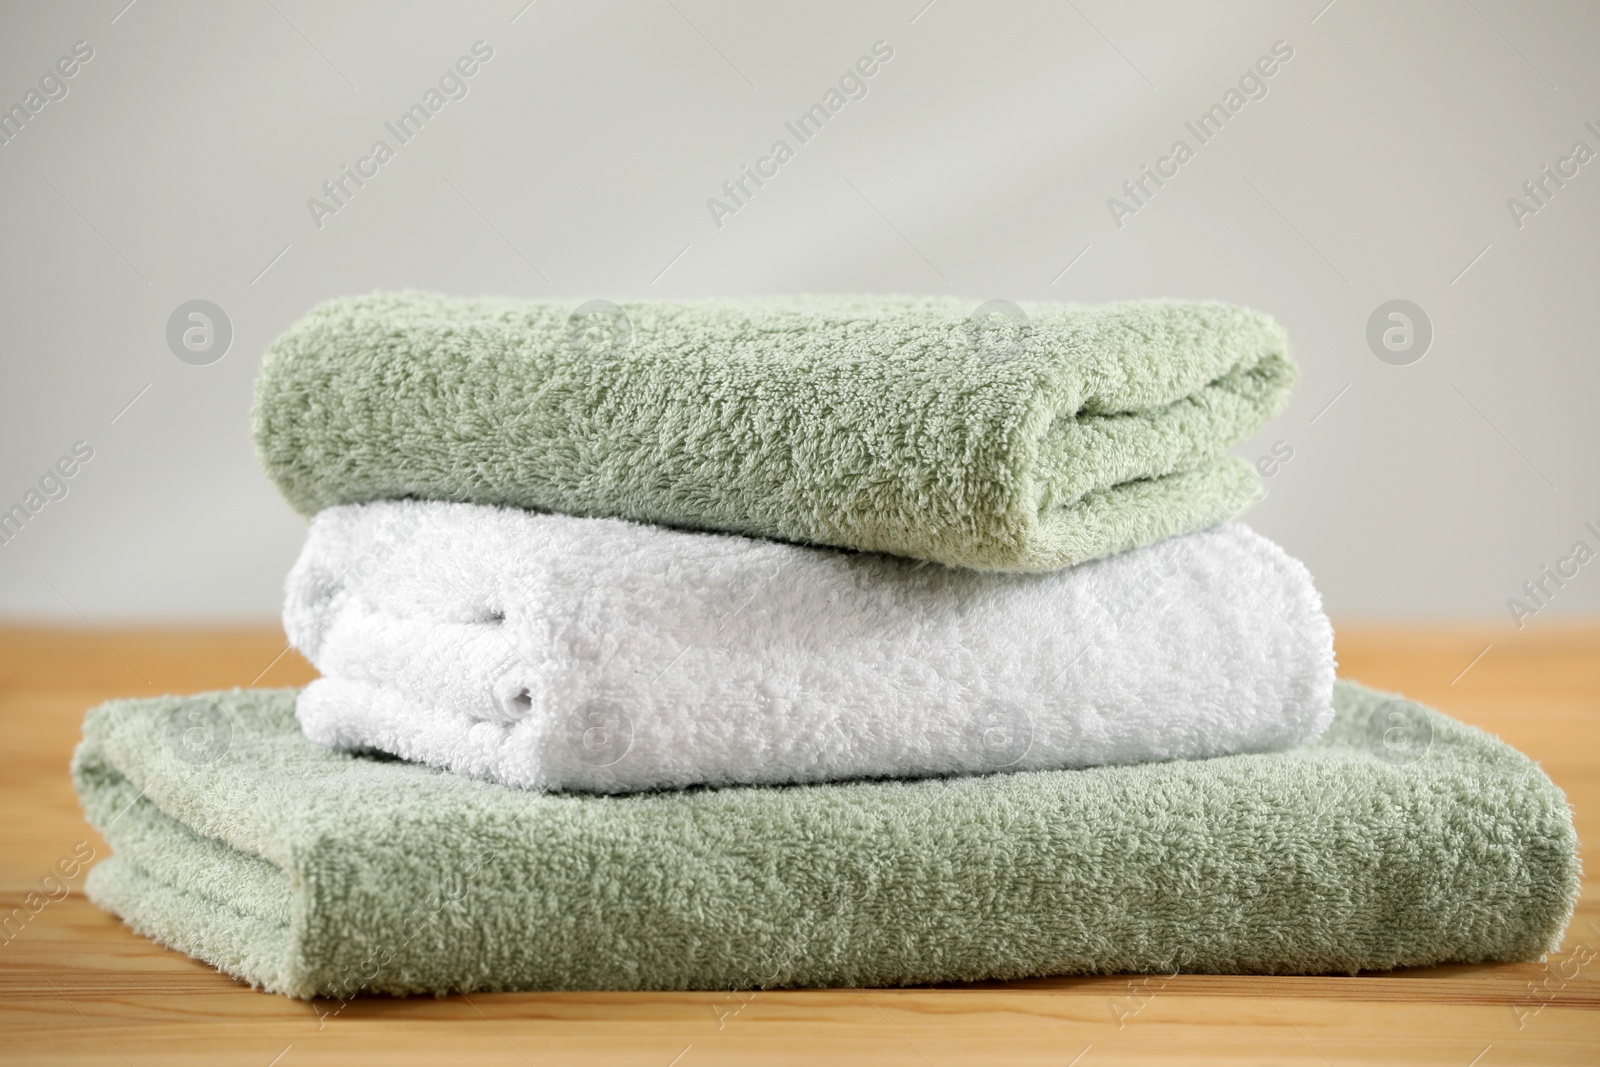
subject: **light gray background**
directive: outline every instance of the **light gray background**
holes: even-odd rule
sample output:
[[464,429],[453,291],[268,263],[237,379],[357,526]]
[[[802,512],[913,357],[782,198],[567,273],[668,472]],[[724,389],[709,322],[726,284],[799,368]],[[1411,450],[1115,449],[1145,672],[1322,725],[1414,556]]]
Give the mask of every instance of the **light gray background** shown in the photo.
[[[0,613],[13,620],[271,619],[304,528],[255,467],[247,432],[251,385],[264,346],[309,306],[331,296],[400,287],[566,299],[837,291],[946,292],[983,299],[1221,298],[1268,311],[1288,326],[1303,372],[1291,409],[1241,452],[1254,459],[1282,440],[1295,450],[1250,521],[1308,563],[1335,615],[1510,619],[1505,601],[1600,522],[1595,308],[1600,270],[1600,159],[1590,164],[1519,230],[1505,205],[1523,184],[1600,126],[1600,5],[1430,2],[980,4],[967,0],[739,5],[690,0],[331,6],[304,0],[219,4],[113,0],[102,3],[6,6],[0,20],[0,103],[12,104],[80,38],[96,56],[0,155],[0,509],[14,504],[80,438],[96,456],[0,555]],[[481,38],[495,57],[343,210],[317,230],[305,202],[398,116]],[[705,202],[881,39],[895,57],[750,203],[718,230]],[[1105,201],[1171,144],[1279,39],[1295,58],[1121,230]],[[163,339],[170,312],[195,297],[217,301],[234,323],[232,350],[210,367],[180,363]],[[1409,367],[1380,363],[1364,341],[1369,313],[1395,297],[1421,304],[1436,330],[1431,351]],[[1600,560],[1583,568],[1529,626],[1600,607]]]

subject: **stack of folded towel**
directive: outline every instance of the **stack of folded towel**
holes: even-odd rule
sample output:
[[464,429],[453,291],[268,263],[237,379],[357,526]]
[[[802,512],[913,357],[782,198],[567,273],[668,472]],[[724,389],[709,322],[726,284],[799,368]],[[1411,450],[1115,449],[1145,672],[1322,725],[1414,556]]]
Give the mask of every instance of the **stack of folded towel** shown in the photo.
[[570,306],[401,294],[334,301],[315,310],[272,346],[258,388],[254,435],[267,472],[312,526],[288,581],[285,628],[323,676],[306,687],[110,703],[90,713],[73,769],[85,810],[115,851],[90,874],[89,894],[139,930],[264,988],[297,996],[529,989],[877,985],[1112,971],[1312,973],[1538,957],[1557,946],[1577,896],[1576,841],[1565,799],[1535,764],[1493,738],[1429,710],[1334,679],[1331,629],[1306,568],[1232,518],[1256,490],[1249,467],[1225,453],[1282,408],[1294,373],[1282,331],[1266,316],[1220,304],[1172,302],[980,308],[940,299],[814,298]]

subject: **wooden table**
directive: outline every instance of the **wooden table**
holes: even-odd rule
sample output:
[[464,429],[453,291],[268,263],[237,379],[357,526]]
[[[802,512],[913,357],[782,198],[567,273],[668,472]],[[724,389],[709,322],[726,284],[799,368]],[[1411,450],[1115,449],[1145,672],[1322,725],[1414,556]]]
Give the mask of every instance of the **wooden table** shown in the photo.
[[[40,910],[0,951],[0,1061],[41,1063],[214,1064],[291,1067],[314,1063],[620,1064],[677,1067],[753,1062],[945,1065],[1007,1062],[1082,1067],[1146,1061],[1332,1065],[1396,1062],[1482,1067],[1519,1063],[1600,1063],[1600,898],[1591,858],[1580,905],[1561,952],[1543,964],[1441,967],[1359,977],[1094,977],[918,989],[654,994],[535,994],[357,1000],[329,1019],[314,1005],[258,992],[133,934],[75,893]],[[84,709],[108,697],[302,682],[313,675],[275,630],[74,632],[0,628],[0,767],[0,914],[9,913],[79,841],[107,853],[81,817],[66,774]],[[1405,694],[1496,733],[1540,761],[1574,805],[1581,840],[1600,840],[1600,626],[1541,627],[1526,630],[1342,627],[1338,638],[1342,674]]]

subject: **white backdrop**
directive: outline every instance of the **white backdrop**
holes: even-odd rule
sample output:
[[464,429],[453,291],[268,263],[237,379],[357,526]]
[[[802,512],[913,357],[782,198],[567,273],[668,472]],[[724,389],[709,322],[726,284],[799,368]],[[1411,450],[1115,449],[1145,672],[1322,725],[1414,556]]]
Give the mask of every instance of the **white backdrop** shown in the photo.
[[[1600,609],[1600,565],[1573,556],[1576,541],[1600,550],[1595,305],[1600,268],[1600,142],[1600,5],[1487,1],[995,4],[956,0],[781,5],[657,0],[612,4],[549,0],[439,5],[113,1],[6,7],[0,17],[0,106],[14,106],[0,151],[0,508],[38,506],[0,551],[0,611],[6,618],[102,621],[271,618],[304,527],[256,469],[247,435],[251,382],[265,345],[308,307],[328,296],[402,287],[573,300],[825,291],[950,292],[974,300],[1216,297],[1269,311],[1289,328],[1303,372],[1292,407],[1242,454],[1279,457],[1252,523],[1308,562],[1336,616],[1455,616],[1514,623],[1507,602],[1551,565],[1571,574],[1523,624]],[[166,339],[169,316],[188,300],[214,301],[232,326],[228,352],[178,359]],[[1368,344],[1368,318],[1393,299],[1415,303],[1434,336],[1397,354]],[[785,127],[817,103],[838,108],[804,143]],[[732,201],[721,187],[756,165],[777,173]],[[387,127],[420,102],[429,118],[403,140]],[[877,47],[871,76],[840,80]],[[1221,131],[1190,129],[1217,104]],[[790,158],[760,164],[782,138]]]

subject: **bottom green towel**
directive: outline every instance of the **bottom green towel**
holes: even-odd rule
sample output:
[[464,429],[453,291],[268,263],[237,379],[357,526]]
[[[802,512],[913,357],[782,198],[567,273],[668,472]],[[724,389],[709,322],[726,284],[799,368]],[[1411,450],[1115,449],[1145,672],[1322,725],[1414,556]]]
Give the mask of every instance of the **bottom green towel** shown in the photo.
[[115,851],[89,875],[88,894],[142,933],[266,989],[296,996],[529,989],[702,989],[762,986],[886,985],[1092,972],[1341,973],[1448,961],[1532,960],[1556,948],[1577,896],[1576,840],[1565,798],[1533,762],[1487,734],[1396,698],[1340,682],[1335,723],[1317,743],[1289,752],[1148,765],[937,780],[709,790],[611,797],[526,793],[412,764],[322,750],[299,735],[292,690],[247,690],[106,704],[90,712],[73,770],[84,810]]

